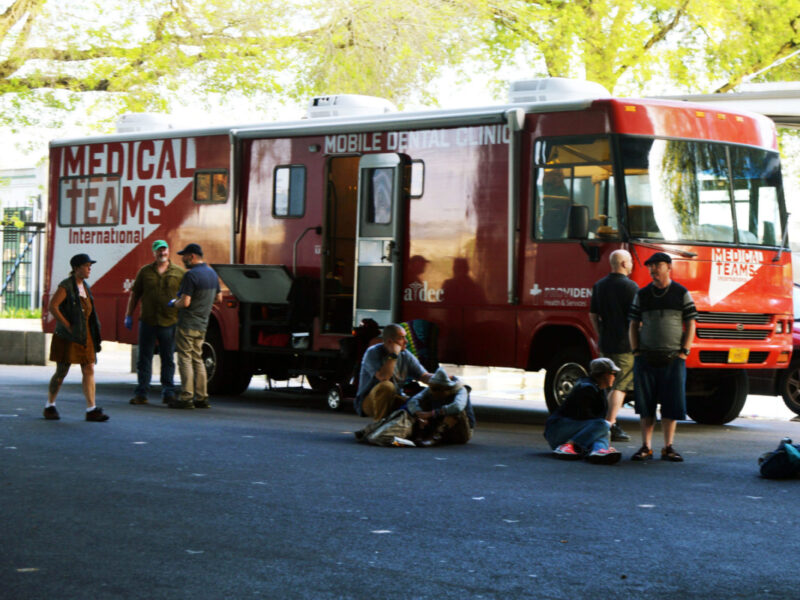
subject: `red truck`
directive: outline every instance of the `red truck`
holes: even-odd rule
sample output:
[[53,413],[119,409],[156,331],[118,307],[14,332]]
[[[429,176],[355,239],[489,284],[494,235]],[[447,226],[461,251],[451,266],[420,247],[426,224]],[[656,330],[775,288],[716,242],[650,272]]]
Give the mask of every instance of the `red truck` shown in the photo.
[[[354,332],[360,323],[426,322],[437,335],[440,362],[546,371],[544,396],[552,410],[598,351],[588,314],[592,284],[607,273],[609,253],[626,247],[634,257],[633,279],[641,286],[649,280],[644,261],[657,250],[671,254],[674,278],[689,289],[700,312],[687,383],[689,416],[701,423],[724,423],[738,416],[748,392],[748,372],[788,367],[792,346],[792,274],[786,236],[786,213],[775,129],[768,118],[675,101],[615,98],[562,81],[545,80],[518,85],[510,104],[473,109],[389,112],[383,102],[365,114],[336,115],[349,104],[346,95],[314,99],[308,119],[263,125],[119,134],[51,142],[50,152],[50,196],[46,296],[64,275],[70,255],[84,251],[97,258],[92,283],[105,338],[135,344],[135,333],[121,327],[129,288],[139,266],[151,260],[151,241],[166,238],[174,249],[197,241],[227,286],[225,302],[214,309],[205,347],[212,391],[232,393],[243,391],[254,373],[277,379],[306,374],[314,386],[329,391],[329,405],[337,407],[357,368],[359,342]],[[53,330],[52,318],[44,317],[45,330]]]

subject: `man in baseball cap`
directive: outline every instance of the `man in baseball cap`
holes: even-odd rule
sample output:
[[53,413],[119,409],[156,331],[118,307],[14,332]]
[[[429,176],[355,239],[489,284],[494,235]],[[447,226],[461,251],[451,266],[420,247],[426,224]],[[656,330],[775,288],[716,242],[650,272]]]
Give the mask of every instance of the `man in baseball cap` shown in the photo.
[[592,464],[614,464],[620,460],[622,454],[608,444],[608,436],[611,424],[605,419],[608,409],[605,390],[611,387],[617,374],[620,370],[610,358],[596,358],[589,364],[589,375],[578,380],[562,404],[547,420],[544,434],[556,457],[568,460],[586,459]]
[[156,344],[158,344],[161,363],[161,400],[166,403],[175,400],[176,392],[174,382],[175,364],[174,360],[175,344],[175,333],[177,322],[177,309],[167,306],[168,301],[177,293],[184,274],[183,270],[169,260],[169,247],[166,241],[159,239],[151,243],[154,261],[143,266],[138,271],[131,290],[124,320],[124,325],[128,330],[133,328],[133,314],[140,299],[142,309],[139,317],[138,334],[137,385],[130,403],[136,405],[146,404],[152,376],[152,360]]

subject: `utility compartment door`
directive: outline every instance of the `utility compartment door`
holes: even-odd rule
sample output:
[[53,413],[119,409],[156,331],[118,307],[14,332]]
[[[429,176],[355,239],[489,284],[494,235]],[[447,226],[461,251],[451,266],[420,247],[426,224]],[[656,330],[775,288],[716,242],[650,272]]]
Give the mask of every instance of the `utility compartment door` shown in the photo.
[[402,157],[396,154],[374,154],[361,157],[359,165],[359,194],[356,245],[356,267],[353,325],[357,326],[364,318],[372,318],[382,327],[398,319],[401,266],[405,198],[404,183],[405,170]]

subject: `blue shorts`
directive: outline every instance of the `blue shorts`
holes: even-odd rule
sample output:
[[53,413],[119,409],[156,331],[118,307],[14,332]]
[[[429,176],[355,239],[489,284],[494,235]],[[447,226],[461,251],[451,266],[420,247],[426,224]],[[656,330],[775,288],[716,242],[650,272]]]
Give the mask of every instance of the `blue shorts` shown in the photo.
[[676,420],[686,420],[686,401],[685,397],[686,369],[685,360],[678,358],[673,359],[666,367],[651,367],[642,356],[636,356],[634,362],[634,381],[635,411],[641,417],[652,418],[656,417],[656,407],[661,404],[661,417]]

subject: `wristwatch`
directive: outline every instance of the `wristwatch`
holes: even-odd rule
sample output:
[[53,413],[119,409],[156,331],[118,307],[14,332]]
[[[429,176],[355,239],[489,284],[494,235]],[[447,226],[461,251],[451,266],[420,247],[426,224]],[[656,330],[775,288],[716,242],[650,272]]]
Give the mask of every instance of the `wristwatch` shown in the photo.
[[690,353],[690,349],[685,347],[682,347],[681,349],[681,353],[685,354],[683,355],[689,356]]
[[399,355],[395,353],[388,353],[388,358],[397,360],[399,357]]

